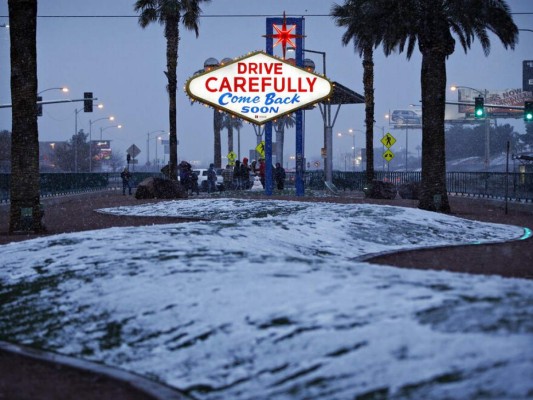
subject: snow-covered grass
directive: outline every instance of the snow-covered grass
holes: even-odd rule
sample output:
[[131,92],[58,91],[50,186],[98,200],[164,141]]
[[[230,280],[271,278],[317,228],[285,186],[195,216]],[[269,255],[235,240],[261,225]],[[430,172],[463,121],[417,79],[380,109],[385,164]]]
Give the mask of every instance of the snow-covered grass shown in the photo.
[[222,199],[197,199],[100,210],[119,215],[157,215],[206,218],[210,221],[129,228],[118,228],[54,236],[1,246],[0,339],[60,352],[143,374],[184,390],[199,399],[351,399],[355,398],[426,399],[524,399],[533,397],[533,281],[377,266],[360,261],[366,254],[417,247],[520,239],[524,232],[520,227],[481,223],[414,209],[387,206]]

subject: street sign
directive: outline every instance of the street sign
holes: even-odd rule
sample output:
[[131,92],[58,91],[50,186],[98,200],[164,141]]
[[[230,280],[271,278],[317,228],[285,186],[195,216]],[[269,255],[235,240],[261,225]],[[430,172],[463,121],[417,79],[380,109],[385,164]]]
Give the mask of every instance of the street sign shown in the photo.
[[262,141],[256,146],[255,150],[256,150],[259,154],[263,159],[265,156],[265,141]]
[[132,144],[127,150],[127,154],[128,154],[133,158],[135,158],[140,154],[141,150],[134,144]]
[[388,149],[395,144],[396,140],[388,131],[387,134],[381,139],[381,143]]
[[388,150],[381,156],[388,162],[390,162],[394,157],[394,153],[392,151]]
[[230,165],[234,165],[234,163],[236,159],[237,156],[235,152],[231,151],[230,151],[227,156],[227,158],[229,162]]

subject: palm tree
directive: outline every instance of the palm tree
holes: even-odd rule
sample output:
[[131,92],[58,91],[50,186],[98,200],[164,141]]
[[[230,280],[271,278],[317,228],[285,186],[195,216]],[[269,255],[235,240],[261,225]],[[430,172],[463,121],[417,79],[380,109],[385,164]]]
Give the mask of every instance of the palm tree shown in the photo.
[[362,63],[363,67],[363,79],[365,103],[366,146],[366,183],[373,182],[374,176],[373,127],[374,123],[374,72],[373,49],[379,42],[377,36],[376,23],[388,22],[387,20],[379,21],[368,19],[367,16],[372,12],[372,8],[378,6],[374,0],[346,0],[343,6],[334,3],[331,9],[331,14],[335,21],[337,26],[347,28],[342,38],[343,45],[347,45],[353,40],[354,49],[363,59]]
[[295,126],[295,118],[291,115],[287,115],[281,117],[274,121],[273,125],[276,133],[276,161],[283,165],[283,160],[284,138],[284,134],[285,128],[291,128]]
[[422,119],[422,184],[419,207],[426,210],[446,212],[451,212],[446,189],[445,141],[445,128],[444,124],[446,85],[446,60],[455,50],[455,34],[465,52],[469,49],[474,40],[478,39],[486,56],[490,51],[489,31],[496,35],[505,47],[513,49],[518,40],[518,29],[514,23],[508,6],[505,0],[404,0],[400,2],[391,0],[380,0],[377,11],[373,18],[379,13],[381,18],[396,21],[382,29],[385,54],[389,55],[396,50],[402,52],[407,45],[407,59],[411,57],[417,41],[422,57],[421,75]]
[[[8,4],[10,23],[10,38],[12,105],[12,126],[10,212],[9,233],[23,230],[38,232],[44,231],[40,201],[39,149],[37,115],[37,71],[36,36],[37,0],[9,0]],[[31,217],[31,223],[25,224],[25,212]]]
[[169,159],[170,174],[170,179],[177,180],[177,119],[176,114],[177,66],[179,35],[179,25],[180,21],[184,25],[186,29],[195,31],[197,38],[199,34],[198,21],[201,11],[199,4],[202,2],[208,2],[211,0],[137,0],[134,7],[135,11],[140,13],[138,22],[143,29],[151,23],[158,22],[164,26],[165,37],[167,41],[167,48],[166,52],[167,64],[167,71],[164,71],[168,81],[167,89],[169,96],[169,140],[170,154]]
[[[446,180],[444,125],[446,82],[446,60],[455,50],[454,33],[465,51],[469,49],[475,38],[479,40],[487,56],[490,50],[490,41],[487,31],[494,33],[501,41],[505,48],[513,49],[518,39],[518,30],[511,17],[509,8],[505,0],[375,0],[361,3],[371,3],[373,7],[366,7],[363,20],[352,22],[353,28],[358,23],[364,23],[372,31],[365,35],[365,41],[370,40],[374,47],[382,44],[386,55],[390,55],[394,51],[403,52],[405,48],[409,60],[417,43],[422,56],[421,79],[422,115],[422,186],[419,203],[419,208],[432,211],[451,212],[447,195]],[[347,4],[360,3],[355,0],[348,0]]]

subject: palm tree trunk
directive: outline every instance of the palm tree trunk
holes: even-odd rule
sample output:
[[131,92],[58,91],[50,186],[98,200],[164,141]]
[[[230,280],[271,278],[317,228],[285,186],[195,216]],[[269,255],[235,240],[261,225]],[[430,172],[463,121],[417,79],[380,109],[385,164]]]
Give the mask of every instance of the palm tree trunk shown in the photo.
[[363,53],[363,77],[365,101],[365,114],[366,136],[366,182],[369,183],[373,181],[374,177],[374,165],[373,136],[374,114],[374,74],[373,51],[372,46],[365,46]]
[[167,42],[166,56],[167,58],[167,69],[166,74],[168,81],[169,107],[169,175],[171,180],[177,180],[177,105],[176,101],[177,83],[177,60],[179,37],[178,24],[180,17],[179,13],[175,16],[168,16],[165,23],[165,35]]
[[[230,118],[229,123],[227,128],[228,132],[228,153],[232,152],[233,150],[234,138],[233,131],[233,127],[231,123],[232,122]],[[231,116],[230,117],[231,119]]]
[[422,100],[422,173],[421,192],[418,207],[425,210],[436,211],[447,213],[451,212],[447,194],[446,183],[445,142],[445,129],[444,125],[445,111],[446,77],[445,51],[434,50],[423,51],[421,78]]
[[[30,230],[36,232],[44,231],[40,201],[39,149],[38,136],[37,111],[36,105],[37,95],[36,19],[37,13],[37,0],[8,0],[11,42],[10,48],[11,64],[12,126],[10,212],[9,233],[24,230]],[[31,215],[31,224],[26,225],[22,215],[27,212]]]

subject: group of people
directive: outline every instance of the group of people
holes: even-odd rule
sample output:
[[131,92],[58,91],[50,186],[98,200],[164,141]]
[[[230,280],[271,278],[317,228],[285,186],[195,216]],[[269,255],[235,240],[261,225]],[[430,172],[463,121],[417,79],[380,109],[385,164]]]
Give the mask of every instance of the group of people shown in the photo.
[[[254,160],[248,165],[248,158],[244,157],[242,161],[236,159],[234,167],[228,164],[222,173],[224,184],[227,188],[231,188],[235,190],[246,190],[251,188],[256,177],[258,177],[263,188],[266,188],[266,164],[264,158],[260,158],[259,161]],[[273,170],[274,179],[278,190],[283,190],[286,176],[285,170],[280,163],[276,163],[276,166]]]
[[[266,166],[264,158],[260,158],[258,162],[253,160],[249,166],[248,162],[248,158],[244,157],[241,163],[238,159],[232,167],[229,163],[222,172],[223,182],[223,187],[227,189],[240,190],[246,190],[252,188],[255,178],[258,177],[263,188],[266,188]],[[186,161],[181,161],[178,167],[180,184],[184,187],[187,192],[199,194],[198,176],[193,170],[191,164]],[[218,190],[217,185],[217,176],[214,164],[211,163],[207,172],[207,192],[212,193]],[[275,183],[278,190],[283,190],[286,176],[285,170],[280,163],[276,163],[273,173]],[[123,191],[124,196],[127,190],[130,195],[132,194],[132,175],[127,167],[121,172]]]
[[[179,174],[180,184],[184,187],[187,192],[190,191],[192,195],[195,191],[198,196],[200,189],[198,184],[199,178],[196,172],[192,169],[192,165],[186,161],[182,161],[179,165]],[[208,193],[212,193],[217,191],[217,176],[214,164],[212,162],[207,171],[206,188]]]

